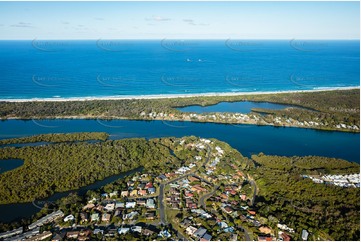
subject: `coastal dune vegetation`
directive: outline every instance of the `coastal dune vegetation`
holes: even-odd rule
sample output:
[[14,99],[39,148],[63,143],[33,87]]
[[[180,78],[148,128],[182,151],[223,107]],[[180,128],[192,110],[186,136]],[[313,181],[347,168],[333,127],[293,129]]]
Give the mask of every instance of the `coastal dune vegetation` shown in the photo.
[[[181,107],[195,105],[207,106],[216,104],[220,102],[255,101],[256,102],[268,102],[298,106],[302,108],[288,108],[279,110],[263,109],[253,109],[252,115],[256,121],[250,123],[261,125],[290,126],[307,127],[303,125],[299,125],[299,122],[310,122],[320,124],[309,126],[313,128],[331,130],[359,132],[360,122],[360,89],[284,93],[219,96],[200,96],[176,98],[140,99],[99,100],[73,101],[30,101],[24,102],[0,102],[0,118],[5,120],[14,118],[21,119],[75,118],[108,119],[126,119],[149,120],[159,119],[166,120],[182,120],[200,122],[214,122],[231,123],[235,121],[231,118],[222,119],[206,116],[201,119],[191,118],[188,113],[177,110],[177,107]],[[275,122],[275,118],[281,120],[280,122]],[[292,123],[289,122],[290,119],[297,121]]]

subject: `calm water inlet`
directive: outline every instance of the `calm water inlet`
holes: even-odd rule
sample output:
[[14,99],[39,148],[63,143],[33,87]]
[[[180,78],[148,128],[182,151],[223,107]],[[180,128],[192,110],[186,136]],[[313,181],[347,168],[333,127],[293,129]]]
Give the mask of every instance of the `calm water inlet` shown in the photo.
[[23,165],[24,161],[20,159],[0,159],[0,174],[5,172],[8,171],[12,170],[19,167]]
[[259,108],[277,110],[293,107],[295,107],[295,106],[279,104],[267,102],[256,102],[244,101],[242,102],[221,102],[217,104],[208,106],[204,106],[196,105],[189,106],[178,108],[177,109],[183,112],[193,112],[197,113],[216,112],[223,112],[246,113],[250,113],[252,108]]

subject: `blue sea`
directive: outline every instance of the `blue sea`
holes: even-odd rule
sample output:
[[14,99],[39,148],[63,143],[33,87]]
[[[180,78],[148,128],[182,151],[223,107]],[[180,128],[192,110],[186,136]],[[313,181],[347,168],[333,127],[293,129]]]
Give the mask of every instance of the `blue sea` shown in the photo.
[[26,41],[0,41],[0,99],[94,97],[137,95],[180,94],[231,92],[308,90],[360,86],[360,61],[359,40],[341,41],[319,40],[268,40],[172,40],[168,39],[158,40],[88,40],[84,41],[42,40],[35,39]]

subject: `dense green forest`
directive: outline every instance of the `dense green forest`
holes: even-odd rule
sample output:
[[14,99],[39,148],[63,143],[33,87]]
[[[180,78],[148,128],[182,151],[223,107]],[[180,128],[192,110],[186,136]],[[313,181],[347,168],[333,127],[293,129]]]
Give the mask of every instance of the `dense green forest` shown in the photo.
[[304,174],[346,174],[359,173],[360,166],[357,164],[338,159],[319,157],[290,157],[268,156],[261,154],[252,156],[256,164],[256,168],[252,172],[257,184],[259,191],[256,201],[256,208],[262,216],[268,217],[272,216],[277,218],[280,222],[285,223],[296,230],[297,234],[301,234],[302,229],[306,229],[316,236],[319,235],[323,238],[338,240],[358,240],[360,232],[360,188],[346,188],[330,185],[314,183],[311,179],[305,179],[300,176]]
[[192,105],[200,105],[204,106],[211,105],[226,101],[228,102],[243,101],[271,102],[299,106],[304,108],[288,108],[280,110],[253,110],[256,112],[268,113],[270,120],[276,116],[279,117],[291,118],[300,121],[315,121],[324,123],[330,128],[338,124],[343,123],[347,125],[360,125],[360,89],[354,89],[352,90],[343,90],[312,92],[267,94],[229,96],[198,97],[176,98],[150,99],[112,100],[67,101],[51,102],[52,101],[10,102],[0,102],[0,118],[4,119],[13,118],[23,118],[27,119],[36,118],[72,118],[76,117],[109,119],[116,118],[139,119],[155,119],[147,115],[153,112],[157,113],[174,114],[176,119],[181,119],[183,113],[175,108]]
[[63,143],[41,146],[16,148],[12,147],[0,148],[0,159],[18,158],[24,160],[24,165],[13,170],[0,174],[0,204],[8,203],[27,202],[39,198],[46,197],[55,192],[65,191],[75,189],[93,183],[97,180],[101,180],[109,176],[134,169],[141,166],[148,170],[157,170],[160,172],[167,170],[171,166],[176,166],[179,162],[178,158],[170,154],[170,148],[166,145],[172,143],[171,139],[153,139],[148,141],[144,139],[126,139],[122,140],[107,141],[90,144],[86,142],[68,143]]
[[76,141],[97,140],[104,141],[108,139],[109,135],[107,133],[103,132],[81,132],[79,133],[55,134],[54,133],[37,135],[26,137],[18,138],[6,139],[0,140],[0,145],[9,144],[25,143],[46,142],[69,142]]

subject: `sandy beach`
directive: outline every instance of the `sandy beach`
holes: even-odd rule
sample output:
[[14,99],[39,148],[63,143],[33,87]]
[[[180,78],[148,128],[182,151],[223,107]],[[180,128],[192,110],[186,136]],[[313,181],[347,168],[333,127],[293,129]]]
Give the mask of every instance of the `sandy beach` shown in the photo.
[[74,97],[64,98],[60,97],[48,98],[42,98],[20,99],[0,99],[0,102],[53,102],[76,101],[82,101],[105,100],[118,100],[141,99],[155,99],[178,98],[201,97],[228,96],[237,96],[250,95],[271,94],[294,93],[298,93],[319,92],[326,91],[345,90],[360,89],[360,86],[353,86],[355,87],[324,88],[308,90],[296,90],[280,91],[258,92],[230,92],[204,93],[182,94],[167,94],[145,95],[131,95],[117,96],[81,97]]

